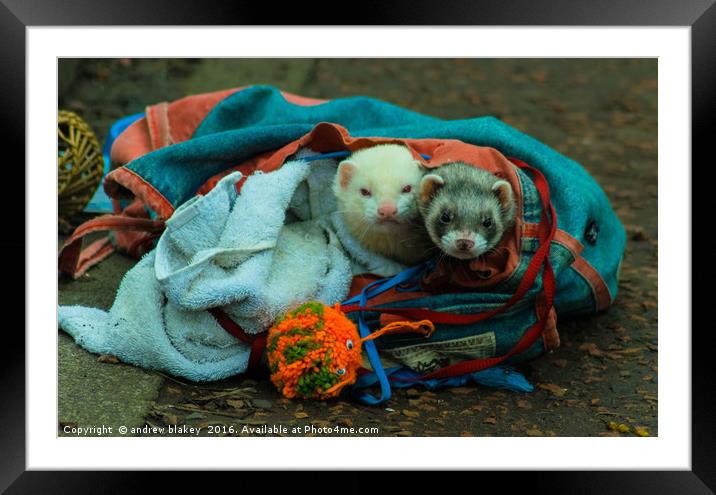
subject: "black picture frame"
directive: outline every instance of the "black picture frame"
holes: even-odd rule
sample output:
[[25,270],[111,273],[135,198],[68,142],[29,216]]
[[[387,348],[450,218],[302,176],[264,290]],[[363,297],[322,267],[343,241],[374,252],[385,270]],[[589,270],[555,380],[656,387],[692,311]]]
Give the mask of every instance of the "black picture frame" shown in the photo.
[[[302,4],[285,4],[279,9],[267,2],[153,0],[149,2],[110,0],[0,0],[0,57],[4,73],[0,80],[0,97],[3,101],[1,149],[20,151],[5,170],[6,184],[15,184],[5,195],[7,205],[25,204],[24,152],[25,121],[26,26],[194,25],[347,25],[419,25],[654,26],[691,26],[692,108],[692,161],[707,155],[716,100],[716,0],[640,0],[591,2],[587,0],[526,0],[498,2],[467,0],[439,4],[417,1],[402,6],[394,2],[371,2],[349,14],[340,14],[329,22],[316,17],[315,12],[339,12],[313,3],[309,10]],[[531,492],[572,493],[716,493],[716,423],[711,419],[715,410],[713,342],[710,332],[692,332],[692,471],[650,471],[515,473],[508,475],[510,488],[521,482]],[[18,325],[6,325],[2,350],[4,404],[0,409],[0,442],[2,449],[0,468],[0,489],[7,489],[7,493],[117,493],[145,484],[116,472],[73,473],[25,470],[26,449],[25,396],[25,338]],[[26,308],[25,291],[19,289],[27,259],[25,255],[25,217],[16,205],[4,223],[0,248],[8,278],[16,288],[5,293],[6,308]],[[506,479],[503,473],[481,473],[480,486]],[[346,490],[367,492],[372,487],[370,483],[346,484]],[[191,475],[171,476],[175,482],[186,483]],[[7,193],[22,196],[7,202]],[[25,263],[7,262],[19,258],[21,252]],[[669,329],[686,333],[687,329]]]

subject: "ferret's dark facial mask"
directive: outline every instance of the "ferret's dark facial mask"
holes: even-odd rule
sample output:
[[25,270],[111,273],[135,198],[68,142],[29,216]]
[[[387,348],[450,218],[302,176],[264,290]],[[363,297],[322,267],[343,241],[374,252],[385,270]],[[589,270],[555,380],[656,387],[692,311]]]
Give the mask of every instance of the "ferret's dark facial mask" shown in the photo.
[[512,189],[508,182],[495,178],[490,184],[461,181],[435,174],[428,174],[422,179],[420,196],[421,208],[427,230],[433,242],[447,255],[460,259],[473,259],[488,253],[499,243],[505,231],[511,224],[513,219],[508,210],[513,203]]

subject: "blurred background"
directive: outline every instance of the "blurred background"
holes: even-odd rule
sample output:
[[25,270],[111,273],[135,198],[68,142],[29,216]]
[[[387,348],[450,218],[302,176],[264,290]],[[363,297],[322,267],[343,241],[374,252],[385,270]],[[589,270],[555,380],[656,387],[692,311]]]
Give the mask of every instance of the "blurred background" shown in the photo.
[[[460,119],[491,115],[536,138],[582,164],[601,183],[628,232],[628,241],[617,302],[606,314],[559,323],[562,348],[529,364],[522,370],[538,390],[526,395],[484,389],[415,394],[398,390],[385,411],[342,402],[336,404],[283,402],[269,383],[239,377],[219,387],[251,387],[270,405],[251,416],[267,422],[294,422],[305,410],[320,420],[375,421],[383,425],[383,435],[633,435],[634,429],[620,432],[609,426],[610,422],[646,428],[653,436],[657,434],[657,68],[657,59],[294,59],[58,59],[58,107],[83,117],[103,144],[112,123],[125,116],[145,111],[145,106],[194,94],[253,84],[268,84],[299,95],[329,99],[359,95],[375,97],[423,113],[447,119]],[[175,412],[168,417],[166,408],[195,399],[202,389],[129,366],[96,360],[60,333],[60,422],[83,425],[117,424],[229,422],[226,414],[192,419]],[[116,253],[77,281],[59,280],[59,304],[81,304],[108,309],[120,280],[136,261]],[[219,411],[230,406],[206,399],[203,407]]]

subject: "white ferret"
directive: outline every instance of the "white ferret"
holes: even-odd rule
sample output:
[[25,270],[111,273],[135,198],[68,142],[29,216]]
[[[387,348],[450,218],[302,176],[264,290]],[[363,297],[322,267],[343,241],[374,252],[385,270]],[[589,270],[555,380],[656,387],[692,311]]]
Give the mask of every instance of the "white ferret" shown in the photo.
[[359,243],[369,250],[404,264],[411,265],[425,260],[432,245],[422,223],[416,199],[424,173],[421,165],[404,145],[385,144],[359,150],[340,163],[334,184],[334,191],[341,214],[348,230]]

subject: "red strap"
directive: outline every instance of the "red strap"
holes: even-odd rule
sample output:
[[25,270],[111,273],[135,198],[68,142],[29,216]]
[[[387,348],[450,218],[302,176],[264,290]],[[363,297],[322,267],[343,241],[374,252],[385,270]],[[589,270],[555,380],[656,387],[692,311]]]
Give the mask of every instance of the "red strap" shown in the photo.
[[542,212],[538,231],[539,247],[529,264],[517,289],[511,298],[502,306],[493,310],[471,315],[462,315],[415,308],[364,308],[357,306],[344,306],[343,311],[369,310],[375,312],[395,314],[415,319],[429,319],[435,323],[458,324],[467,324],[482,321],[504,311],[520,300],[533,285],[541,269],[543,273],[543,284],[544,304],[538,305],[537,321],[525,333],[513,348],[503,356],[465,361],[448,366],[422,376],[418,379],[436,379],[462,375],[486,369],[501,363],[510,357],[526,350],[534,344],[542,333],[553,305],[556,286],[555,276],[549,258],[549,252],[557,227],[556,213],[550,199],[549,185],[541,172],[518,159],[509,158],[516,166],[532,172],[535,186],[539,194],[542,205]]
[[465,374],[483,370],[499,364],[512,356],[520,353],[528,349],[538,340],[542,333],[551,308],[553,304],[555,288],[556,284],[553,270],[549,261],[547,261],[543,275],[544,291],[546,303],[543,306],[543,311],[538,313],[537,320],[525,333],[515,346],[508,352],[502,356],[489,358],[468,360],[436,370],[421,377],[421,379],[433,379],[464,375]]
[[[61,272],[68,274],[75,278],[79,276],[91,266],[100,260],[88,252],[83,258],[82,243],[84,237],[94,232],[107,231],[142,231],[151,234],[160,234],[164,229],[164,222],[160,220],[154,220],[147,218],[140,218],[123,215],[117,215],[107,214],[90,220],[79,226],[65,243],[59,254],[58,267]],[[87,249],[96,250],[94,243]],[[87,263],[92,260],[95,263]],[[105,256],[110,253],[104,252]]]
[[218,308],[210,308],[208,311],[227,332],[243,342],[251,346],[251,348],[248,365],[248,371],[254,371],[259,369],[261,360],[266,344],[266,332],[254,335],[249,335],[235,322],[225,313]]

